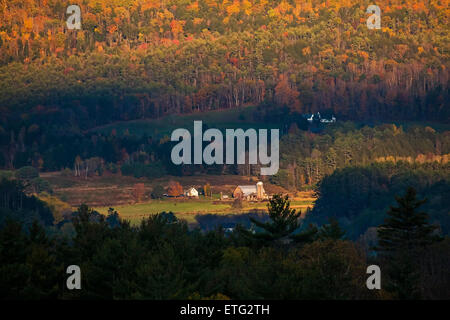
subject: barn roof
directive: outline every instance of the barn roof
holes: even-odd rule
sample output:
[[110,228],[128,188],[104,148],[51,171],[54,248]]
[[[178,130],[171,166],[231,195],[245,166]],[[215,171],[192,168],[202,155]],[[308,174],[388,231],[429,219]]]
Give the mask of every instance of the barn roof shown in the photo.
[[241,190],[245,196],[250,195],[253,193],[257,193],[257,189],[256,185],[241,185],[237,187],[241,189]]

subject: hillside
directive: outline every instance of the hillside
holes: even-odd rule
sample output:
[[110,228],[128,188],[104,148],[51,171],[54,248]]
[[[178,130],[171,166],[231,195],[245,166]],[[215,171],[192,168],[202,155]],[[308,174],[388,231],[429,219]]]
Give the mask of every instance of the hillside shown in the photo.
[[[291,300],[306,300],[314,313],[329,309],[336,318],[337,304],[322,308],[310,300],[450,300],[450,96],[449,92],[450,44],[450,0],[0,0],[0,300],[155,300],[145,305],[147,315],[161,300],[177,300],[160,305],[165,318],[223,318],[224,314],[290,319],[279,312],[288,310],[299,314],[299,305]],[[402,303],[400,309],[417,313]],[[373,310],[390,315],[377,305]]]
[[[366,27],[368,1],[345,0],[272,1],[258,0],[227,1],[207,0],[190,1],[160,0],[82,1],[81,8],[81,30],[68,30],[66,26],[68,1],[8,1],[2,0],[0,8],[0,105],[3,130],[19,130],[23,120],[28,125],[43,118],[50,123],[85,129],[114,121],[159,117],[166,114],[185,113],[260,104],[264,101],[287,107],[293,112],[305,113],[328,109],[346,119],[385,119],[434,120],[446,122],[450,119],[448,104],[448,33],[448,0],[431,0],[424,6],[423,1],[383,0],[377,2],[382,12],[382,29],[370,30]],[[16,124],[5,123],[5,119],[16,119]]]

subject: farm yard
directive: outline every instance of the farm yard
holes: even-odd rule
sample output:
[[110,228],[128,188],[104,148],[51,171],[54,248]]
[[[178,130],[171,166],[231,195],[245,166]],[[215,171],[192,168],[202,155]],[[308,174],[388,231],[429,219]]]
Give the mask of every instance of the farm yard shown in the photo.
[[[95,207],[106,207],[124,205],[131,205],[136,203],[135,188],[137,184],[144,184],[144,194],[142,198],[139,202],[145,202],[150,200],[150,194],[153,188],[157,185],[167,186],[169,181],[178,181],[185,189],[192,186],[198,189],[203,187],[206,184],[210,184],[213,194],[220,194],[221,193],[230,195],[237,185],[242,185],[255,184],[258,180],[254,177],[249,177],[230,175],[206,175],[175,177],[167,176],[155,179],[141,178],[136,178],[128,176],[123,176],[119,174],[105,174],[101,177],[97,176],[90,177],[87,179],[70,175],[65,176],[59,172],[52,172],[50,173],[42,173],[41,177],[49,182],[56,196],[73,206],[78,206],[83,203]],[[287,193],[287,189],[268,183],[264,184],[266,190],[269,194],[280,193]]]
[[[150,215],[161,212],[173,212],[178,218],[186,220],[190,224],[196,224],[196,215],[209,214],[224,215],[249,213],[256,210],[264,212],[267,208],[267,201],[243,201],[242,207],[233,207],[233,200],[231,194],[236,186],[254,184],[258,181],[255,177],[233,176],[217,176],[211,175],[176,177],[167,176],[159,179],[136,178],[127,176],[107,174],[100,177],[96,176],[85,179],[68,175],[64,175],[58,172],[42,173],[41,177],[50,182],[55,196],[74,208],[84,203],[94,208],[102,214],[107,214],[109,208],[114,208],[124,220],[128,220],[134,225]],[[211,184],[212,197],[186,198],[173,198],[151,199],[150,194],[154,187],[159,184],[165,186],[171,180],[179,182],[185,188],[193,186],[200,190],[205,183]],[[305,212],[307,207],[312,207],[315,200],[312,192],[301,192],[291,197],[291,207]],[[288,193],[288,191],[278,186],[265,182],[264,187],[268,194],[283,193]],[[136,199],[136,188],[137,184],[143,184],[143,195],[141,199]],[[220,192],[230,197],[225,200],[220,200]]]

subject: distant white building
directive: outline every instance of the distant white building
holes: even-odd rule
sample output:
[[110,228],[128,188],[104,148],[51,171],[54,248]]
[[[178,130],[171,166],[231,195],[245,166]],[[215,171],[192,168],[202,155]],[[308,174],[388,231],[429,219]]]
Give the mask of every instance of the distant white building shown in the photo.
[[184,192],[184,196],[189,197],[197,197],[198,199],[199,194],[197,190],[193,187],[192,187],[188,189]]
[[234,229],[236,228],[232,227],[228,227],[224,229],[225,233],[230,233],[234,232]]
[[335,123],[336,121],[336,119],[333,115],[331,119],[321,119],[320,122],[323,123]]
[[321,122],[322,123],[335,123],[336,121],[336,119],[334,115],[333,115],[331,119],[328,119],[322,118],[320,112],[315,113],[317,114],[305,115],[306,119],[308,122],[312,122],[315,120],[317,120]]

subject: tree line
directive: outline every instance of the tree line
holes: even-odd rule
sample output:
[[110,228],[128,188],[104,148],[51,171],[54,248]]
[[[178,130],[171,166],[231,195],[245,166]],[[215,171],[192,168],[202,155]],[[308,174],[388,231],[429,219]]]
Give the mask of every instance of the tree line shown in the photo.
[[[2,262],[0,269],[0,299],[256,299],[447,299],[449,239],[441,237],[428,221],[427,214],[420,211],[421,202],[412,188],[397,198],[397,205],[391,208],[384,223],[378,227],[379,242],[375,249],[377,256],[367,255],[356,243],[345,239],[345,234],[334,219],[327,224],[298,233],[294,232],[299,226],[298,213],[291,209],[288,198],[275,196],[268,205],[270,218],[267,222],[253,221],[258,226],[252,231],[241,227],[229,235],[219,228],[208,232],[188,229],[187,224],[170,213],[162,213],[151,216],[135,227],[124,221],[111,209],[107,217],[100,215],[83,204],[71,218],[74,233],[61,232],[51,235],[36,221],[27,227],[12,219],[5,221],[0,227],[0,255]],[[368,290],[366,286],[366,267],[372,264],[380,265],[383,277],[381,290]],[[65,268],[73,263],[82,269],[82,290],[67,290]]]
[[[450,151],[450,141],[448,131],[435,129],[424,125],[392,124],[364,125],[357,123],[341,122],[331,125],[316,123],[309,124],[300,114],[291,114],[283,108],[278,108],[274,105],[265,105],[257,108],[244,120],[246,124],[260,127],[273,126],[280,128],[280,169],[277,175],[270,177],[270,182],[292,190],[310,188],[336,169],[351,165],[365,165],[375,162],[392,162],[403,161],[411,163],[448,163]],[[170,155],[174,144],[167,135],[151,136],[145,133],[129,133],[128,129],[120,133],[114,126],[95,131],[83,131],[62,127],[56,119],[49,117],[45,119],[11,123],[11,130],[0,131],[0,167],[11,169],[32,166],[41,171],[58,171],[66,169],[66,173],[82,178],[88,178],[93,175],[101,175],[105,172],[120,173],[137,177],[157,178],[165,175],[220,174],[260,175],[260,165],[190,165],[176,166],[171,162]],[[234,127],[240,127],[242,123],[236,123]]]
[[425,164],[412,164],[407,162],[387,163],[376,163],[364,166],[356,166],[339,169],[332,174],[323,178],[316,188],[318,198],[313,209],[309,214],[307,220],[311,223],[324,223],[331,216],[337,219],[350,238],[368,243],[374,242],[374,227],[382,223],[390,206],[395,203],[394,195],[399,194],[409,186],[413,186],[420,197],[428,199],[426,203],[422,204],[423,209],[429,214],[430,221],[438,225],[443,234],[448,234],[450,230],[450,219],[448,212],[450,195],[449,190],[449,165]]

